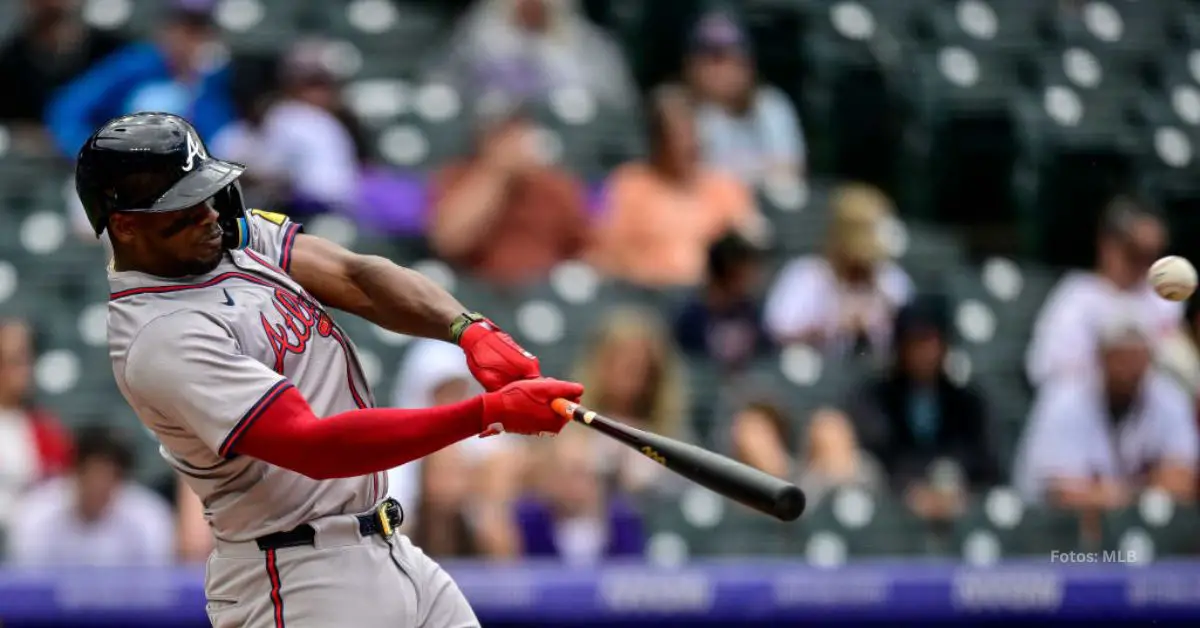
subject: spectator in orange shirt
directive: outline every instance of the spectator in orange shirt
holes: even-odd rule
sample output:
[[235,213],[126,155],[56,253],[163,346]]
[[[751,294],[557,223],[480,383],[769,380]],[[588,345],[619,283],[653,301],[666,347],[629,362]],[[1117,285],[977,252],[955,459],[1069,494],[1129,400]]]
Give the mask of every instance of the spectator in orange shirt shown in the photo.
[[464,160],[449,164],[438,173],[432,185],[431,243],[437,255],[463,270],[487,280],[506,286],[541,280],[558,262],[577,256],[586,241],[585,193],[582,184],[566,172],[545,164],[538,154],[530,122],[520,109],[509,107],[498,114],[492,113],[483,118],[479,143],[474,155]]
[[650,159],[645,162],[627,164],[617,169],[608,180],[604,224],[593,258],[596,265],[614,277],[640,285],[661,287],[698,285],[704,277],[707,252],[710,245],[731,230],[749,232],[759,218],[749,191],[734,177],[705,167],[701,164],[692,105],[683,91],[669,87],[655,92],[649,117]]

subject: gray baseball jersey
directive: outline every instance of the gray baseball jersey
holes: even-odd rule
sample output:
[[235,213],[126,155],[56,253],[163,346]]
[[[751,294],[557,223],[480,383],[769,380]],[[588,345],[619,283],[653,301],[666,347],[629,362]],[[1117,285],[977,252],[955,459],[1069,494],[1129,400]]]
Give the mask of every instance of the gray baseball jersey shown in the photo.
[[180,279],[166,279],[132,271],[109,271],[111,294],[107,318],[110,352],[117,385],[143,423],[159,437],[161,453],[202,500],[216,538],[232,542],[247,541],[325,516],[367,512],[386,495],[386,472],[354,478],[320,481],[231,451],[240,434],[289,385],[294,385],[320,417],[374,405],[351,340],[328,315],[322,306],[286,273],[299,226],[280,214],[252,210],[248,216],[249,238],[244,249],[228,251],[216,269],[204,275]]

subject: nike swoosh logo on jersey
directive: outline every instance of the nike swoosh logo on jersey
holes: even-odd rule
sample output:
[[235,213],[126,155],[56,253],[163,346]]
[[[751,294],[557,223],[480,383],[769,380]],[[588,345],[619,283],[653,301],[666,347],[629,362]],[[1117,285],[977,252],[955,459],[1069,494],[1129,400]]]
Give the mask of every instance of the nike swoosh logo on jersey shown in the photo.
[[227,289],[222,289],[226,300],[224,304],[228,306],[233,306],[235,304],[232,298]]

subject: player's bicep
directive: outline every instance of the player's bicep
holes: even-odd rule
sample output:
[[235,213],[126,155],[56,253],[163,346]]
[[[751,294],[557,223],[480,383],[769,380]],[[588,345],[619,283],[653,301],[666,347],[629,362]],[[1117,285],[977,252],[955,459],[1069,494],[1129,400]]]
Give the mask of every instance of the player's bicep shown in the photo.
[[289,275],[324,305],[352,313],[361,315],[369,311],[372,301],[355,282],[356,268],[364,263],[364,256],[352,252],[328,240],[300,233],[296,238],[292,253],[292,260]]
[[135,400],[194,434],[215,453],[222,456],[230,455],[237,440],[291,385],[287,379],[240,351],[235,339],[220,323],[198,314],[160,318],[142,331],[129,352],[125,373],[125,382]]

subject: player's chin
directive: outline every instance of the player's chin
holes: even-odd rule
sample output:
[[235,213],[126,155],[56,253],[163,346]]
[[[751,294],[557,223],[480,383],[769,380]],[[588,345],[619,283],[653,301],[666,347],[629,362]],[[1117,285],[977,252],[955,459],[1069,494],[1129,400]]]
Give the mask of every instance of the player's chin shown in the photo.
[[196,275],[205,274],[213,270],[219,265],[224,253],[223,249],[219,248],[213,250],[205,250],[185,262],[189,275]]

